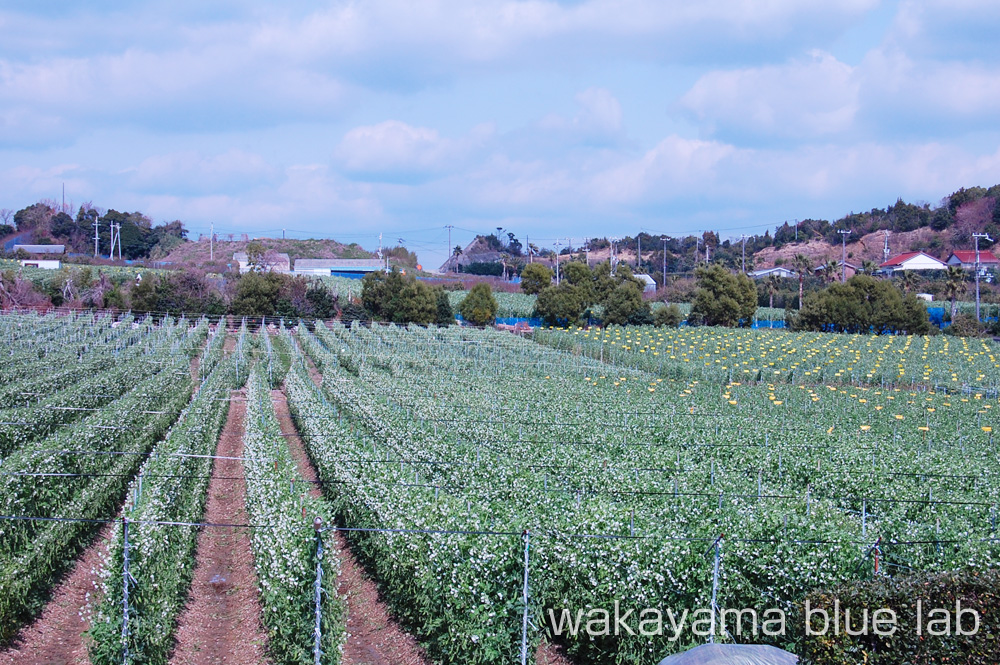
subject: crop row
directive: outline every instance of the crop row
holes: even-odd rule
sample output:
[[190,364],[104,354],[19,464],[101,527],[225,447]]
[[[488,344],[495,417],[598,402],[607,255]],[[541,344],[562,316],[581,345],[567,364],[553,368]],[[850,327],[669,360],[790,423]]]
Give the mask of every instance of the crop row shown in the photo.
[[[228,412],[230,391],[236,387],[235,356],[216,361],[195,396],[166,436],[155,448],[129,486],[129,503],[122,516],[128,520],[129,562],[129,623],[127,638],[123,643],[123,596],[124,534],[122,522],[115,525],[101,571],[102,583],[100,602],[94,615],[90,659],[95,665],[128,662],[167,663],[173,642],[174,626],[186,600],[192,576],[198,529],[177,523],[197,523],[202,520],[214,451]],[[205,358],[220,350],[225,333],[220,330],[210,342]]]
[[[721,532],[726,534],[721,594],[729,607],[791,606],[805,590],[870,573],[863,555],[878,536],[883,536],[892,566],[929,569],[991,564],[998,556],[993,540],[997,469],[988,430],[995,422],[995,405],[983,396],[833,386],[716,384],[674,381],[628,368],[617,368],[488,331],[337,327],[310,335],[299,330],[303,346],[324,373],[325,396],[355,431],[355,450],[333,450],[322,472],[354,475],[355,484],[339,483],[355,522],[369,527],[390,516],[396,523],[517,531],[524,527],[538,534],[531,559],[541,608],[606,606],[614,599],[627,599],[631,607],[701,608],[708,600],[710,565],[701,553]],[[665,639],[621,638],[567,641],[585,662],[643,661],[678,646]],[[516,617],[509,606],[491,632],[461,614],[466,653],[492,653],[472,648],[471,637],[487,633],[504,645],[516,631]],[[510,570],[477,581],[510,596],[517,580]],[[346,445],[342,433],[323,441],[319,425],[309,441],[316,458],[328,447]],[[393,563],[415,575],[424,559],[399,546]],[[436,612],[417,608],[417,625],[433,625]],[[462,591],[459,586],[432,591],[441,599]],[[492,551],[493,556],[510,556],[510,543]],[[369,505],[381,506],[376,514],[362,512]],[[306,413],[323,412],[314,403]],[[584,538],[593,533],[616,538]]]
[[89,416],[61,428],[46,438],[26,442],[4,459],[0,487],[0,515],[31,518],[0,521],[0,640],[7,639],[20,622],[38,610],[42,595],[91,538],[97,523],[80,520],[104,520],[119,507],[128,483],[153,445],[163,436],[190,398],[191,385],[186,348],[182,344],[158,347],[155,351],[162,363],[158,372],[133,384],[125,394]]

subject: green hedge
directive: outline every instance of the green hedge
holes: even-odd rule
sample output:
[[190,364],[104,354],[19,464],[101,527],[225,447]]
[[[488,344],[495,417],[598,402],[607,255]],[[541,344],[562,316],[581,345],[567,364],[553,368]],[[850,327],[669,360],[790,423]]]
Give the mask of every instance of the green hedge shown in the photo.
[[[799,651],[802,665],[841,665],[845,663],[866,663],[870,665],[885,665],[937,663],[960,663],[964,665],[994,665],[1000,657],[1000,569],[987,569],[886,578],[845,586],[829,591],[818,591],[806,597],[796,617],[795,634],[803,639]],[[887,609],[895,613],[895,631],[890,635],[876,635],[874,618],[890,618]],[[807,601],[811,610],[824,610],[831,619],[830,629],[823,635],[823,615],[811,613],[812,634],[806,634],[805,615]],[[978,613],[979,625],[976,634],[958,634],[955,624],[957,602],[963,610],[962,631],[971,633],[976,624],[971,610]],[[859,632],[864,622],[868,634],[848,635],[844,628],[844,618],[849,611],[855,632]],[[840,630],[835,632],[832,623],[835,602],[839,608]],[[890,633],[891,624],[880,623],[881,633]],[[943,618],[948,618],[948,628],[945,635],[931,634],[944,632]],[[869,620],[863,622],[865,609]],[[918,602],[921,617],[918,625]]]

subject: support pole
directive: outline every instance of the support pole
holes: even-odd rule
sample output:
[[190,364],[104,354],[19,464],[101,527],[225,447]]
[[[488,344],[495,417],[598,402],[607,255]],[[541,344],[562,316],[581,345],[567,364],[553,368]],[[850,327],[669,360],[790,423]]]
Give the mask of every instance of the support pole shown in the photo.
[[131,576],[129,570],[130,559],[128,533],[128,520],[123,515],[122,519],[123,535],[123,598],[122,602],[123,610],[123,624],[121,636],[123,655],[122,659],[123,665],[127,665],[130,659],[128,646],[129,636],[129,582]]
[[524,543],[524,565],[523,588],[523,607],[522,630],[521,659],[521,665],[527,665],[528,661],[528,644],[527,640],[529,605],[529,562],[530,532],[526,529],[522,535]]
[[317,550],[316,559],[316,576],[314,588],[315,615],[314,638],[314,665],[320,665],[322,653],[321,646],[322,635],[321,628],[322,606],[322,584],[323,572],[322,568],[323,552],[322,529],[322,521],[317,516],[313,524],[316,535]]
[[719,573],[721,553],[721,544],[724,534],[720,534],[713,546],[714,551],[713,566],[713,575],[711,605],[711,630],[709,638],[709,643],[714,643],[716,631],[716,618],[718,611],[717,600],[717,596],[719,581]]

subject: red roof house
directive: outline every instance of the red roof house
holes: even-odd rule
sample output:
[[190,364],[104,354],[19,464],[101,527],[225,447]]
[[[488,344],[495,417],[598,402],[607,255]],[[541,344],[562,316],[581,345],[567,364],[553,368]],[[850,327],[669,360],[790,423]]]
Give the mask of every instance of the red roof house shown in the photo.
[[[974,269],[976,261],[976,252],[973,250],[955,250],[950,256],[947,261],[947,265],[956,265],[968,269]],[[979,254],[980,264],[982,268],[995,268],[1000,266],[1000,260],[989,250],[980,250]]]
[[881,264],[879,268],[890,273],[897,271],[916,270],[943,270],[948,267],[945,263],[923,252],[908,252],[896,256]]

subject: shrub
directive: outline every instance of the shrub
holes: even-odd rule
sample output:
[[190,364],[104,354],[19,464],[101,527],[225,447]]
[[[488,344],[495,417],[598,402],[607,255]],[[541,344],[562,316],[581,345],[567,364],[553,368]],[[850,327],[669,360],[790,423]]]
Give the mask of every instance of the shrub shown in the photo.
[[465,320],[473,325],[480,326],[492,325],[495,321],[498,305],[489,285],[485,283],[479,283],[474,286],[460,304],[460,313]]
[[[811,610],[824,610],[832,620],[835,602],[843,625],[845,613],[850,612],[855,633],[859,630],[864,611],[868,612],[868,634],[850,635],[842,628],[835,635],[832,629],[823,635],[805,635],[804,602],[794,617],[794,634],[801,638],[800,654],[803,665],[839,665],[850,662],[865,662],[871,665],[896,665],[900,663],[961,663],[965,665],[985,665],[995,663],[1000,652],[1000,615],[994,610],[1000,602],[1000,570],[990,569],[915,575],[895,578],[884,578],[846,585],[829,591],[817,591],[805,597]],[[961,635],[955,629],[956,605],[959,601],[963,609],[977,611],[979,619],[978,631],[973,635]],[[872,629],[873,612],[882,609],[894,612],[896,631],[891,635],[879,636]],[[944,616],[934,610],[947,610],[951,619],[947,635],[932,635],[928,623]],[[973,629],[973,616],[963,612],[962,631]],[[822,615],[813,614],[812,631],[822,633]],[[917,602],[921,610],[919,630],[917,620]]]
[[684,319],[683,314],[680,309],[676,304],[671,304],[657,310],[654,315],[654,324],[658,327],[671,327],[675,328],[679,326]]

